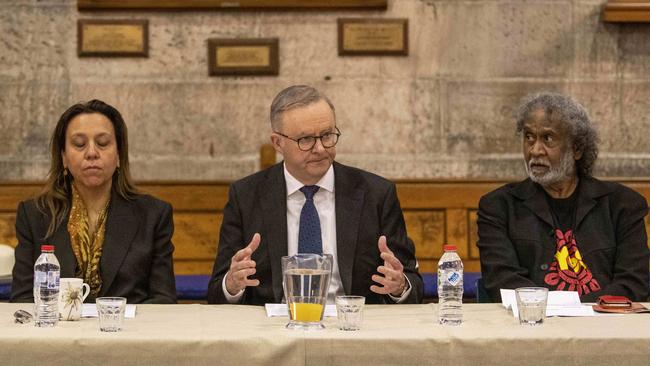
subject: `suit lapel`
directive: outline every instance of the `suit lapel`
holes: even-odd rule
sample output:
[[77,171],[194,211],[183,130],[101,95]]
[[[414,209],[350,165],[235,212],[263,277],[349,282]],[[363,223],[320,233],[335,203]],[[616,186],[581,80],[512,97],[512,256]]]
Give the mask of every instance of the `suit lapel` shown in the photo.
[[260,203],[263,211],[264,232],[266,233],[266,238],[262,237],[262,242],[266,242],[268,246],[269,257],[271,269],[273,289],[274,295],[276,302],[280,302],[283,298],[281,257],[288,255],[287,240],[287,225],[286,186],[284,175],[283,164],[281,163],[276,165],[273,169],[270,169],[260,193],[261,201]]
[[584,177],[579,184],[579,193],[576,215],[575,231],[587,215],[597,204],[596,198],[603,196],[611,192],[610,188],[590,177]]
[[361,214],[363,207],[364,197],[365,191],[358,186],[359,182],[353,179],[346,167],[334,162],[335,186],[335,204],[336,226],[337,250],[337,256],[339,272],[345,293],[350,295],[351,291],[353,265],[358,239],[358,234]]
[[[578,198],[577,206],[576,211],[576,219],[574,231],[578,228],[580,224],[586,216],[593,208],[596,204],[596,201],[591,197],[584,194],[580,194]],[[582,193],[584,192],[579,192]]]
[[46,243],[55,245],[55,254],[60,264],[61,270],[60,278],[68,278],[75,277],[76,267],[76,259],[73,251],[71,245],[70,237],[67,229],[68,221],[68,213],[62,223]]
[[513,194],[518,197],[524,200],[523,203],[531,212],[537,216],[551,227],[554,228],[553,217],[552,219],[550,208],[541,187],[537,187],[536,184],[529,179],[527,179],[520,185],[516,189]]
[[120,197],[117,193],[113,192],[105,229],[105,236],[100,265],[102,281],[103,281],[100,296],[106,293],[111,286],[128,252],[138,228],[140,224],[140,218],[133,211],[132,205],[127,201]]

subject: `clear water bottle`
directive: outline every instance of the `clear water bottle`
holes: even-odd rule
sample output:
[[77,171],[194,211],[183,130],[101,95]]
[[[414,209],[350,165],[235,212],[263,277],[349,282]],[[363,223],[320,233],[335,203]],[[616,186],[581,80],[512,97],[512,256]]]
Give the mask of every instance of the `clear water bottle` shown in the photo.
[[463,265],[461,260],[456,251],[456,246],[452,245],[443,245],[444,253],[438,264],[438,285],[439,307],[439,323],[445,325],[460,325],[462,321],[463,274]]
[[40,327],[52,327],[57,325],[59,317],[58,308],[58,301],[60,285],[60,266],[59,262],[54,254],[54,245],[41,245],[41,253],[36,262],[34,268],[34,287],[33,285],[35,309],[34,314],[35,326]]

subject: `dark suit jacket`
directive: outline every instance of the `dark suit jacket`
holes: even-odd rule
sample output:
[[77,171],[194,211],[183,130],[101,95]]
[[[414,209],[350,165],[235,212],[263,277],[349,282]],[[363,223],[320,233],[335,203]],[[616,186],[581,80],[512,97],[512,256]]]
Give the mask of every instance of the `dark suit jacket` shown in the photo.
[[[337,251],[339,271],[345,293],[366,296],[366,303],[391,303],[390,297],[372,293],[369,288],[374,283],[371,278],[377,267],[383,264],[377,245],[378,237],[386,234],[389,247],[404,266],[404,272],[413,286],[406,303],[420,303],[423,295],[423,285],[421,277],[417,271],[414,245],[407,237],[403,215],[397,198],[394,184],[376,175],[334,162]],[[221,228],[219,248],[208,292],[208,303],[227,303],[222,288],[223,277],[229,269],[232,256],[249,243],[254,233],[259,232],[261,236],[260,246],[251,257],[256,263],[256,274],[248,278],[258,278],[261,284],[256,287],[246,287],[242,303],[259,305],[271,302],[281,302],[283,297],[281,257],[287,255],[286,186],[282,162],[272,167],[238,181],[231,185]]]
[[[169,204],[147,195],[139,195],[134,200],[126,201],[114,191],[111,197],[105,231],[105,238],[100,264],[100,273],[103,283],[99,296],[115,296],[126,297],[128,303],[176,303],[176,294],[172,255],[174,248],[171,241],[173,230],[172,209]],[[19,203],[17,214],[16,230],[19,243],[15,251],[16,262],[14,267],[11,302],[33,302],[33,266],[40,253],[40,244],[55,244],[55,254],[61,266],[61,277],[75,277],[76,259],[73,253],[67,228],[67,217],[50,238],[45,238],[49,217],[38,210],[34,200]],[[85,302],[94,302],[90,295]]]
[[[579,192],[576,222],[574,233],[578,247],[585,263],[601,286],[601,290],[581,296],[583,302],[594,301],[600,295],[622,295],[638,301],[645,301],[648,294],[648,261],[649,255],[646,232],[643,219],[648,210],[646,200],[633,190],[617,183],[600,181],[590,177],[583,177],[578,187]],[[528,179],[519,183],[508,184],[482,197],[479,204],[478,219],[478,241],[483,281],[492,301],[501,300],[499,289],[503,288],[512,289],[525,286],[546,286],[544,280],[556,252],[556,246],[552,216],[542,187]]]

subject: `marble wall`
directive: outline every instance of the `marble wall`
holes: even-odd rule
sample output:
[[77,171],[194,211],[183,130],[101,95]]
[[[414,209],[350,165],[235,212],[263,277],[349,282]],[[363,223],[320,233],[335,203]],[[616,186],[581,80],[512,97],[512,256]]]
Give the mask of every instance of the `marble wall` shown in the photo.
[[[0,0],[0,180],[43,180],[48,168],[48,137],[58,117],[72,103],[99,97],[117,107],[123,114],[130,129],[131,159],[137,180],[233,180],[258,170],[260,145],[269,140],[268,108],[276,92],[291,84],[309,83],[325,91],[335,103],[342,136],[338,150],[338,160],[393,178],[453,178],[517,179],[523,175],[519,138],[515,134],[512,113],[520,98],[531,91],[552,90],[572,94],[587,107],[603,139],[596,175],[623,177],[650,176],[650,141],[645,133],[650,125],[650,24],[604,24],[601,19],[602,0],[389,0],[388,11],[274,12],[78,12],[75,0]],[[150,23],[150,58],[79,58],[76,53],[76,20],[90,18],[147,18]],[[410,52],[409,57],[338,57],[336,22],[337,17],[408,17]],[[207,38],[280,37],[280,72],[278,77],[209,77],[207,67]]]

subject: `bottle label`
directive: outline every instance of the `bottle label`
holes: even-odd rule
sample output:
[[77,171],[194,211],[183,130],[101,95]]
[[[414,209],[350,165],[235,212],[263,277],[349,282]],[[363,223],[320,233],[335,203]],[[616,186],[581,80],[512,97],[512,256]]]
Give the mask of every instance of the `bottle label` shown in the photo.
[[59,287],[59,281],[60,273],[55,271],[51,271],[47,273],[47,288],[50,289],[55,289]]
[[37,271],[35,272],[34,283],[40,286],[41,283],[46,282],[47,278],[47,273],[39,271]]
[[459,284],[462,279],[462,277],[459,272],[453,271],[454,272],[449,272],[447,275],[447,282],[452,285],[454,286],[458,284]]

